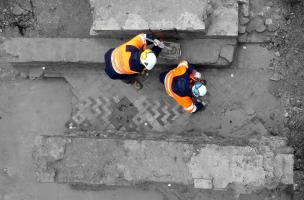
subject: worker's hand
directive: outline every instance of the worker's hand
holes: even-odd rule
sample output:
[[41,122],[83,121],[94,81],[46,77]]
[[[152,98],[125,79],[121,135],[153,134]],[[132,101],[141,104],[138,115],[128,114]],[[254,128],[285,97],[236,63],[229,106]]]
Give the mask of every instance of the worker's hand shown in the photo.
[[155,46],[158,46],[160,48],[164,48],[165,47],[164,43],[157,39],[154,39],[153,41]]
[[148,72],[145,68],[140,74],[144,76],[146,76]]
[[207,83],[207,80],[203,79],[201,81],[206,87]]
[[204,110],[204,105],[202,103],[198,102],[194,105],[196,106],[196,111],[194,113],[200,112]]
[[201,73],[200,73],[196,71],[194,75],[194,78],[198,80],[201,80],[202,78],[202,77]]
[[201,101],[201,105],[202,104],[204,108],[207,107],[208,103],[208,101],[204,100],[206,101]]

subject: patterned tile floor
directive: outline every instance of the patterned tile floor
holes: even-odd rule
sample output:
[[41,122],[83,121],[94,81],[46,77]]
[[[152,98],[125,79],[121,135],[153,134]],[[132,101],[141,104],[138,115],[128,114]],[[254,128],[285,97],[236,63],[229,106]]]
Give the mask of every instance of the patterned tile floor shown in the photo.
[[168,130],[173,123],[180,120],[181,122],[190,115],[185,113],[182,108],[166,95],[163,86],[159,83],[155,84],[155,82],[159,79],[155,76],[143,77],[139,78],[145,87],[140,91],[136,91],[131,85],[127,85],[118,80],[111,80],[104,74],[99,71],[98,76],[92,75],[90,79],[88,75],[81,78],[78,74],[70,74],[66,75],[66,79],[76,91],[75,93],[78,101],[74,106],[71,122],[77,126],[82,127],[93,127],[98,130],[102,130],[141,131],[148,130],[162,132]]

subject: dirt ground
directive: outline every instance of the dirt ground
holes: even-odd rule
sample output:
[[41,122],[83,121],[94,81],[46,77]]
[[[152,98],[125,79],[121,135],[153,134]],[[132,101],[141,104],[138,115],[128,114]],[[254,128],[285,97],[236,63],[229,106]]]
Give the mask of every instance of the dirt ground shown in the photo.
[[279,30],[277,35],[273,37],[270,46],[280,52],[281,56],[275,60],[274,59],[273,65],[276,71],[283,75],[284,79],[281,83],[277,83],[277,91],[283,91],[282,103],[285,107],[286,111],[286,115],[285,126],[289,128],[289,135],[288,133],[290,144],[294,147],[295,153],[295,164],[294,168],[295,172],[295,199],[303,199],[304,191],[304,116],[304,44],[304,1],[292,1],[286,5],[290,15],[284,16],[290,20],[289,24],[283,27]]
[[[47,196],[57,193],[57,199],[100,199],[101,194],[95,191],[87,191],[86,187],[74,186],[72,191],[68,186],[50,184],[35,184],[31,177],[29,177],[31,167],[28,161],[30,157],[31,143],[34,137],[45,132],[64,132],[64,123],[70,118],[69,114],[72,108],[70,104],[71,92],[66,82],[62,80],[40,80],[30,81],[21,73],[13,69],[2,59],[0,63],[0,134],[1,138],[0,143],[0,182],[6,187],[0,187],[0,199],[33,199],[33,197],[40,199],[54,199]],[[269,89],[273,96],[276,96],[281,103],[277,103],[280,107],[275,114],[266,117],[267,107],[261,108],[256,107],[259,111],[261,120],[273,135],[283,135],[288,136],[290,144],[295,150],[295,188],[294,199],[303,200],[304,189],[304,66],[304,1],[290,1],[284,0],[282,1],[272,1],[284,9],[284,17],[287,23],[280,27],[272,37],[269,43],[263,44],[270,52],[279,52],[279,56],[272,58],[269,67],[276,76]],[[88,0],[0,0],[0,36],[11,37],[88,37],[92,18]],[[162,186],[150,185],[144,188],[128,189],[123,188],[118,191],[107,190],[102,193],[103,199],[147,199],[151,200],[166,199],[174,200],[179,199],[234,199],[233,194],[228,192],[211,193],[204,191],[200,193],[190,192],[184,188],[176,188],[172,190]],[[284,193],[274,197],[275,191],[260,191],[250,196],[242,195],[239,199],[280,199],[284,200],[288,199]],[[238,64],[250,67],[257,63],[264,65],[265,63],[254,62],[260,58],[254,57],[249,57]],[[260,101],[267,101],[272,98],[261,98]],[[254,51],[255,47],[248,47],[248,51]],[[31,134],[25,138],[24,132]],[[45,196],[41,195],[39,191],[44,191]],[[240,52],[238,56],[246,56]],[[263,1],[257,1],[256,6]],[[254,107],[254,101],[249,103]],[[277,116],[283,112],[284,116]],[[10,195],[4,198],[5,193]],[[7,171],[8,167],[12,171]]]
[[79,38],[88,37],[91,24],[92,18],[89,2],[85,0],[54,0],[50,1],[46,0],[1,0],[0,5],[0,28],[5,35],[9,37],[23,36],[28,37],[77,37]]

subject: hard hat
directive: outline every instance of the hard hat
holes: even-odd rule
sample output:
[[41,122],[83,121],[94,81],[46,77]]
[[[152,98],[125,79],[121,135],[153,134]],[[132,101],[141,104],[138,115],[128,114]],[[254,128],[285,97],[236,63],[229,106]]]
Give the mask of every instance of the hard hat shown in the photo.
[[143,64],[147,70],[152,70],[155,65],[157,60],[156,56],[152,50],[148,49],[145,50],[141,53],[140,58],[141,64]]
[[204,83],[198,82],[194,84],[192,88],[192,92],[195,97],[202,97],[206,95],[207,91],[207,89],[205,85],[202,84]]

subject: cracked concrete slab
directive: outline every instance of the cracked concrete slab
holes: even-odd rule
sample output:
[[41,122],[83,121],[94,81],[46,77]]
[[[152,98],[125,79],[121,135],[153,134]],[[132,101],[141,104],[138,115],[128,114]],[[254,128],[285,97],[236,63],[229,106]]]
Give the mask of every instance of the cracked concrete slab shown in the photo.
[[[36,145],[33,155],[37,180],[43,182],[56,182],[61,183],[78,182],[90,184],[100,184],[121,186],[126,185],[131,185],[143,182],[171,183],[175,184],[192,185],[196,188],[222,190],[233,184],[238,185],[238,192],[243,193],[249,193],[258,189],[267,188],[275,188],[280,184],[293,184],[293,156],[290,151],[277,153],[279,148],[286,147],[286,139],[278,137],[269,138],[265,137],[260,138],[260,141],[252,141],[251,146],[220,146],[212,144],[202,145],[194,145],[182,143],[145,140],[141,141],[131,140],[118,140],[90,138],[42,136],[36,138]],[[44,179],[44,177],[53,177],[53,179]]]

